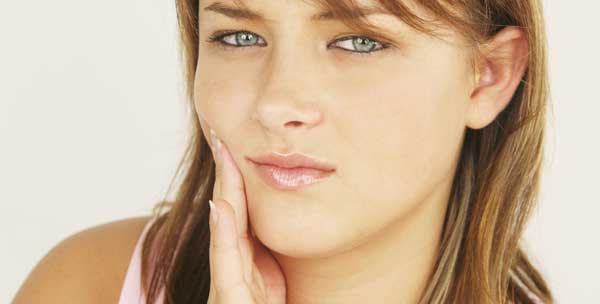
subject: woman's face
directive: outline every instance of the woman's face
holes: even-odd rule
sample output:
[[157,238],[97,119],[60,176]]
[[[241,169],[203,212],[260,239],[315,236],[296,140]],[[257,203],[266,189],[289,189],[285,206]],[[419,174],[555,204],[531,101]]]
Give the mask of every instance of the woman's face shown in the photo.
[[[194,88],[194,101],[206,139],[212,127],[228,148],[240,169],[245,183],[250,225],[259,239],[272,250],[293,256],[317,256],[342,251],[362,242],[382,229],[402,219],[425,204],[446,204],[465,129],[465,116],[473,80],[465,46],[455,33],[449,32],[446,42],[419,33],[392,16],[373,15],[368,18],[376,25],[394,33],[389,39],[396,45],[361,57],[350,51],[362,51],[359,40],[350,38],[336,42],[332,48],[326,47],[336,39],[358,34],[336,20],[310,22],[309,17],[321,10],[300,1],[249,0],[247,6],[275,21],[257,22],[238,20],[202,9],[215,1],[200,0],[199,55]],[[296,191],[283,191],[269,186],[259,177],[246,157],[262,155],[270,152],[296,152],[312,156],[336,166],[335,173],[322,181]],[[246,47],[224,49],[207,41],[212,33],[223,31],[246,31],[257,36],[238,43],[235,32],[222,38],[222,42]],[[417,9],[419,16],[432,18]],[[375,41],[374,50],[382,47]],[[234,1],[221,1],[228,6]]]

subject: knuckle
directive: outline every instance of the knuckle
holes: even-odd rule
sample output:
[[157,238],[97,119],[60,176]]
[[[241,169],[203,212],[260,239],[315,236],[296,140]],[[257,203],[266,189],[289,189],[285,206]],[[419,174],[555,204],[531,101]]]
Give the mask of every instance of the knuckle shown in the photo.
[[237,241],[217,241],[213,240],[210,244],[210,246],[213,251],[214,252],[218,252],[220,256],[225,255],[230,255],[235,254],[238,250],[238,246]]
[[216,252],[219,252],[219,255],[222,255],[222,252],[226,251],[231,249],[232,246],[230,245],[226,245],[221,242],[212,242],[211,245],[212,249]]

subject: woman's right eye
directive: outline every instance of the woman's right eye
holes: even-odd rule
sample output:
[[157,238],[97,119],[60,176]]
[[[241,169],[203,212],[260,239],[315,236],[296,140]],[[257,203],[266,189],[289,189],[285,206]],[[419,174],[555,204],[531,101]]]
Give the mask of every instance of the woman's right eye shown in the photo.
[[217,43],[218,46],[223,48],[228,49],[234,48],[235,49],[247,47],[252,46],[258,41],[263,41],[263,47],[264,45],[264,40],[257,35],[251,32],[245,31],[237,31],[235,32],[218,32],[212,35],[207,41],[211,43]]

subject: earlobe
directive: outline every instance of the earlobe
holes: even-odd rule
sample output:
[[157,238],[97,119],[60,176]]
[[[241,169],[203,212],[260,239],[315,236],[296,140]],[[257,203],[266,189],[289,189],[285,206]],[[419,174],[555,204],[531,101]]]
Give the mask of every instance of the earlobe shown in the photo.
[[528,45],[525,34],[520,28],[514,27],[507,27],[498,33],[484,48],[482,52],[482,59],[477,72],[475,85],[469,97],[469,104],[467,108],[466,119],[466,126],[473,129],[479,129],[489,125],[508,104],[511,100],[522,78],[527,65]]

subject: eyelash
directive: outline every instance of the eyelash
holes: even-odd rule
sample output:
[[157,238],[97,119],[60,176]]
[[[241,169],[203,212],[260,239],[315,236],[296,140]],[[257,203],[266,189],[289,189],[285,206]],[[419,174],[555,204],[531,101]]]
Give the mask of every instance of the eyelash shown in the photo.
[[[337,39],[327,46],[327,48],[336,48],[344,50],[351,53],[352,55],[361,56],[370,56],[375,53],[388,48],[392,45],[390,43],[380,42],[367,36],[353,35],[350,36],[346,36]],[[354,51],[339,47],[329,47],[333,44],[341,41],[352,40],[356,38],[365,38],[381,46],[379,48],[375,48],[369,51]],[[243,33],[247,33],[253,35],[262,39],[260,36],[252,32],[244,30],[239,31],[217,32],[207,39],[207,42],[212,43],[216,43],[218,47],[227,50],[236,50],[256,45],[245,46],[233,45],[229,43],[224,42],[222,38],[229,36],[233,34]]]

